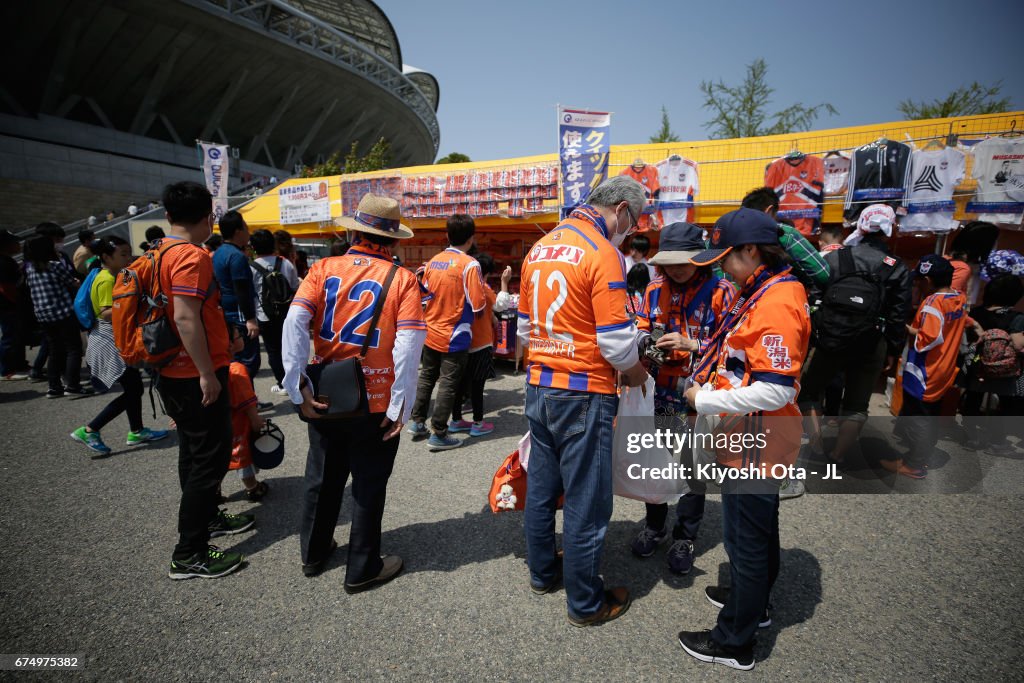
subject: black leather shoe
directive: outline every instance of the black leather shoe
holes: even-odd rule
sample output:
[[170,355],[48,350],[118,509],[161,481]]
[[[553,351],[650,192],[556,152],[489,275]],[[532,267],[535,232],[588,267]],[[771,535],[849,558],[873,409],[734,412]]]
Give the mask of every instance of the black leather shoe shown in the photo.
[[320,560],[309,564],[303,563],[302,568],[303,574],[307,577],[313,577],[318,575],[324,571],[329,560],[338,546],[336,540],[332,539],[330,547],[326,554],[326,556]]

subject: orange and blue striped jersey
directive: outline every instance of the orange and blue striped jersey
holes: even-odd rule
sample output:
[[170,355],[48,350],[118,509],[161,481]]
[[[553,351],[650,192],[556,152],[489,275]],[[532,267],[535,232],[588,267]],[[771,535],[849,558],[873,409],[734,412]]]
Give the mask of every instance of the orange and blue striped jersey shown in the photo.
[[497,295],[488,284],[484,281],[485,301],[484,309],[476,315],[471,327],[472,340],[470,350],[478,350],[494,345],[494,322],[493,309]]
[[486,297],[479,263],[474,258],[450,246],[425,264],[422,283],[426,293],[423,297],[427,327],[426,346],[442,353],[468,351],[472,341],[472,328],[476,314],[485,309]]
[[[389,250],[363,241],[343,255],[319,260],[312,266],[300,285],[291,305],[306,308],[312,314],[313,348],[317,360],[334,361],[358,356],[367,334],[373,313],[387,276],[393,264]],[[362,362],[371,413],[384,412],[388,409],[391,388],[395,378],[392,352],[398,330],[426,330],[419,286],[414,274],[406,268],[399,268],[396,272],[368,347],[366,358]]]
[[938,402],[955,382],[960,343],[967,321],[966,298],[960,291],[935,293],[922,300],[912,325],[919,330],[908,346],[906,360],[903,367],[902,388],[913,397],[926,402]]
[[[650,332],[656,322],[662,324],[666,332],[674,332],[703,343],[707,342],[720,324],[724,313],[729,310],[735,291],[731,282],[713,275],[703,276],[697,273],[690,281],[680,285],[673,284],[666,276],[659,276],[649,284],[644,294],[637,316],[637,326],[640,331]],[[678,385],[678,378],[689,376],[691,369],[691,354],[687,351],[671,351],[666,353],[665,363],[655,371],[656,385],[674,390]]]
[[537,386],[606,394],[616,393],[615,369],[627,369],[637,362],[636,329],[627,312],[627,292],[624,256],[608,241],[605,221],[593,207],[582,205],[574,210],[568,218],[534,244],[524,260],[521,272],[519,307],[519,339],[528,345],[528,383]]

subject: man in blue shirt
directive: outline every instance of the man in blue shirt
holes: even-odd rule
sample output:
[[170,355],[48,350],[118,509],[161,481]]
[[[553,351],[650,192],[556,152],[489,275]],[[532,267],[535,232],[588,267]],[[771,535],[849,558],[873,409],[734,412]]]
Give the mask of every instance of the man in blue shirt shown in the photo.
[[253,278],[249,260],[244,251],[250,239],[248,228],[241,214],[233,210],[222,215],[219,226],[224,243],[213,255],[214,274],[221,292],[221,303],[227,323],[240,329],[245,344],[243,350],[234,356],[236,360],[246,366],[251,380],[255,378],[261,363],[259,337],[259,327],[257,319]]

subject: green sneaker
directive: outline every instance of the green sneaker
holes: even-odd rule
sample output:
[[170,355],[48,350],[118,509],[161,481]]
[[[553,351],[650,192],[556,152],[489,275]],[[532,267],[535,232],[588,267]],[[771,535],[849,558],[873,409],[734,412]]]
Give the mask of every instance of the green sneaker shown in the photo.
[[240,568],[244,560],[244,556],[238,553],[220,551],[216,546],[210,545],[205,553],[197,553],[187,560],[182,561],[172,560],[168,576],[174,580],[181,580],[195,578],[217,578],[230,573]]
[[92,457],[97,457],[109,455],[112,451],[103,441],[99,432],[87,432],[85,425],[73,431],[70,435],[73,439],[84,444],[95,453]]
[[236,515],[230,514],[221,509],[209,525],[210,538],[222,536],[238,534],[248,530],[254,526],[255,522],[254,516],[250,515]]
[[129,446],[134,446],[153,441],[161,440],[167,436],[168,432],[164,430],[152,430],[148,428],[144,428],[137,432],[129,432],[125,443]]

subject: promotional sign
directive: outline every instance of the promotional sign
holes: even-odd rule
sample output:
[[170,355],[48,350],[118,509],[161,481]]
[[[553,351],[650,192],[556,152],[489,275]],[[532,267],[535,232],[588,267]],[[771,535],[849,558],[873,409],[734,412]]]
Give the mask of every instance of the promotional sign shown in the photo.
[[328,184],[325,179],[311,182],[280,187],[278,191],[279,199],[280,223],[284,225],[317,222],[327,222],[331,220],[328,192]]
[[213,197],[215,223],[219,223],[220,218],[228,209],[229,147],[225,145],[218,145],[200,142],[204,175],[207,187]]
[[561,201],[563,218],[574,207],[586,201],[590,193],[607,175],[610,141],[610,113],[570,109],[559,106],[558,110]]

